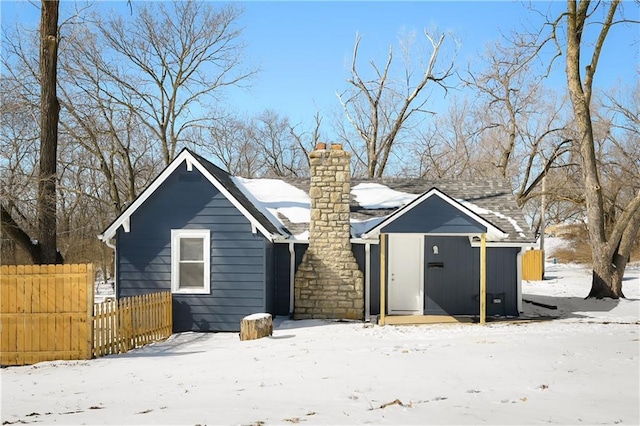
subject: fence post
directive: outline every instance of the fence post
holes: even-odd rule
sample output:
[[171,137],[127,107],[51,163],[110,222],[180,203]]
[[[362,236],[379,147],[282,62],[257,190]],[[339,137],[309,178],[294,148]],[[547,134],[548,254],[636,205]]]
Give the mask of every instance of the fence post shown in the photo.
[[94,337],[94,323],[93,319],[94,309],[94,277],[93,264],[88,264],[86,267],[86,274],[87,300],[86,302],[87,306],[87,337],[85,353],[85,359],[91,359],[93,355]]

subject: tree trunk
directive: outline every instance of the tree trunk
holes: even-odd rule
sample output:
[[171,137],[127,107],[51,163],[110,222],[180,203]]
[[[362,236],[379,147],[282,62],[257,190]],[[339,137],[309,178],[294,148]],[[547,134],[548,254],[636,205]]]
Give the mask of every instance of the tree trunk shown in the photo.
[[60,109],[56,93],[57,75],[58,37],[58,18],[59,0],[42,0],[40,36],[41,46],[40,55],[41,96],[40,113],[40,149],[38,195],[38,239],[42,252],[42,263],[53,264],[58,260],[56,233],[57,229],[56,212],[56,204],[57,154],[59,109]]
[[271,314],[265,313],[259,313],[247,316],[242,319],[241,323],[240,340],[252,340],[273,335],[273,326]]
[[594,263],[592,281],[592,286],[587,298],[595,298],[599,299],[608,298],[616,299],[625,297],[622,291],[622,275],[617,272],[616,270],[611,267],[607,268],[601,266],[597,268]]
[[573,108],[576,125],[578,129],[578,140],[582,163],[589,238],[592,250],[593,274],[591,291],[587,297],[603,298],[608,297],[615,298],[624,297],[621,285],[625,262],[622,268],[617,268],[611,256],[617,256],[617,250],[611,250],[611,245],[618,242],[607,240],[604,218],[603,190],[600,181],[596,156],[591,113],[591,105],[592,85],[603,43],[612,22],[618,2],[614,1],[610,6],[589,63],[585,68],[583,78],[580,72],[582,39],[589,15],[589,0],[583,0],[578,4],[573,0],[568,0],[567,29],[566,72],[569,93]]

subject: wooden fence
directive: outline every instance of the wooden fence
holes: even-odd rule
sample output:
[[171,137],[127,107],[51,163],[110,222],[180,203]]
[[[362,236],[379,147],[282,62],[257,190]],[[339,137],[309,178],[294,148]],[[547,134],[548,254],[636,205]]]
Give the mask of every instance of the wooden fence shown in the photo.
[[171,293],[167,292],[121,299],[94,305],[94,274],[92,265],[67,265],[1,266],[0,271],[1,282],[0,297],[0,365],[23,365],[52,360],[90,359],[94,356],[125,352],[135,347],[166,338],[172,333]]
[[544,251],[540,250],[527,250],[522,257],[522,279],[529,281],[538,281],[544,279],[544,264],[545,262]]
[[26,365],[48,360],[81,359],[90,359],[92,342],[91,336],[93,303],[93,286],[94,274],[92,265],[46,265],[4,266],[0,268],[1,283],[0,302],[0,333],[1,337],[0,354],[0,365]]
[[107,301],[99,304],[95,304],[93,321],[94,333],[93,356],[100,356],[126,352],[133,348],[164,339],[170,336],[172,332],[172,301],[171,292],[163,292],[130,297]]

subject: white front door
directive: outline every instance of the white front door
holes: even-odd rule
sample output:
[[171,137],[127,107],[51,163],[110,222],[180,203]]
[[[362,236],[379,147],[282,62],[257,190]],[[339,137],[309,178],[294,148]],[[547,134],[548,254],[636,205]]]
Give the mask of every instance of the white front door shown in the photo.
[[404,234],[389,234],[388,267],[388,313],[398,315],[422,315],[424,302],[424,284],[423,280],[424,272],[424,259],[423,255],[424,235]]

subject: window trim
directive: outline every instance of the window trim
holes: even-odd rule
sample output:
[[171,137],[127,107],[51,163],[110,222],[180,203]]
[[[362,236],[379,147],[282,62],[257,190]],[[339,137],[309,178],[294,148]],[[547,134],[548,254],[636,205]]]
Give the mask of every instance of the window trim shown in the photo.
[[[210,230],[206,229],[171,229],[171,291],[175,294],[210,294],[210,286],[211,282],[210,271],[211,254],[210,249]],[[180,256],[180,240],[183,238],[201,238],[203,241],[203,253],[204,275],[203,288],[180,288],[179,276]]]

